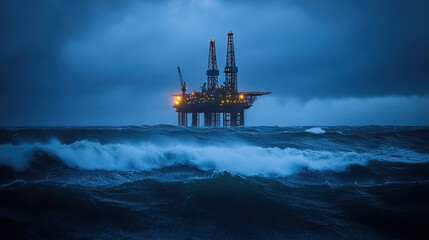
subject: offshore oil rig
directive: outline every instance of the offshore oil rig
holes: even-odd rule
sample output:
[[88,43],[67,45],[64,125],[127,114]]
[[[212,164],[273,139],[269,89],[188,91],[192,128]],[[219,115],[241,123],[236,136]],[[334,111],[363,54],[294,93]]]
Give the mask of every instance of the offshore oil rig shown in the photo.
[[173,94],[175,100],[174,107],[178,113],[178,126],[188,126],[188,113],[192,113],[192,121],[191,126],[200,126],[200,115],[203,114],[204,118],[204,126],[221,127],[221,116],[223,120],[222,127],[235,126],[245,126],[245,110],[250,108],[259,96],[270,94],[272,92],[238,92],[237,77],[238,69],[236,65],[233,36],[232,30],[228,34],[226,65],[224,70],[225,76],[225,83],[219,87],[218,82],[219,71],[217,65],[215,45],[215,41],[211,38],[210,42],[207,75],[207,82],[201,88],[201,92],[195,91],[189,94],[186,93],[187,89],[186,82],[183,81],[180,67],[178,67],[178,72],[181,85],[182,94]]

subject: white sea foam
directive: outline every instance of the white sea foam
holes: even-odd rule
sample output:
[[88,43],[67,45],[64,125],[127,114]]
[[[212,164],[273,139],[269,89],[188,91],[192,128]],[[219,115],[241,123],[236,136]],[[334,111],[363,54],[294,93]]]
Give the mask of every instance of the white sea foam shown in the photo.
[[323,134],[326,132],[320,127],[315,127],[311,128],[304,131],[307,132],[317,134]]
[[230,145],[215,145],[209,146],[189,143],[163,144],[146,143],[134,144],[103,144],[84,140],[69,144],[62,144],[57,141],[53,141],[48,144],[31,144],[15,146],[10,144],[0,145],[0,165],[7,165],[12,167],[16,170],[24,170],[30,166],[29,162],[34,151],[41,150],[53,156],[59,157],[67,166],[90,170],[138,170],[142,171],[179,164],[192,165],[203,170],[224,170],[249,176],[266,176],[270,175],[285,176],[295,173],[304,169],[319,171],[342,171],[352,164],[364,165],[369,160],[369,156],[350,152],[337,152],[306,150],[302,150],[291,148],[282,149],[278,148],[266,148],[242,144]]

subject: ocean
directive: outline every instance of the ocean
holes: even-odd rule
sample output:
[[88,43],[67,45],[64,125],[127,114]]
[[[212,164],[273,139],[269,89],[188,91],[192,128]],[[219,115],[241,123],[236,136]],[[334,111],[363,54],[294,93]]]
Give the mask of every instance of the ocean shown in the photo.
[[375,126],[349,127],[345,126],[198,128],[158,125],[152,126],[96,127],[0,127],[0,239],[396,239],[429,239],[429,127],[409,127]]

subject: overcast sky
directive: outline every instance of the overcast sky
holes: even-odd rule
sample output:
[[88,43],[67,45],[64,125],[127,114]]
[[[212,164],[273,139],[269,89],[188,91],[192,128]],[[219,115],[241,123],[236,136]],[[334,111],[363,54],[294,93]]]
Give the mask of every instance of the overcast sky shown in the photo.
[[[239,91],[272,91],[271,95],[260,98],[247,113],[249,125],[391,125],[429,125],[429,1],[336,0],[244,1],[197,0],[145,1],[128,0],[118,1],[64,0],[24,1],[7,0],[0,3],[1,20],[0,25],[0,125],[93,125],[176,124],[177,116],[172,107],[173,100],[170,95],[181,90],[176,67],[180,65],[189,90],[199,90],[206,78],[209,38],[215,38],[219,70],[225,67],[227,32],[231,29],[234,33]],[[224,82],[224,75],[220,74],[220,82]]]

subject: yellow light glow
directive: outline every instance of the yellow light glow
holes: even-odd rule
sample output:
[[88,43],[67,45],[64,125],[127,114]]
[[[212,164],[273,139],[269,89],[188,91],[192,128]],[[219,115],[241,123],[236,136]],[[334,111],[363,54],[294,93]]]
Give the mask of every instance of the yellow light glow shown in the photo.
[[182,99],[180,98],[182,97],[178,96],[175,98],[179,101]]
[[176,103],[177,106],[179,103],[179,101],[174,102]]
[[239,97],[241,98],[239,99],[243,99],[244,97],[245,96],[241,94]]
[[222,102],[223,103],[224,103],[223,99]]

